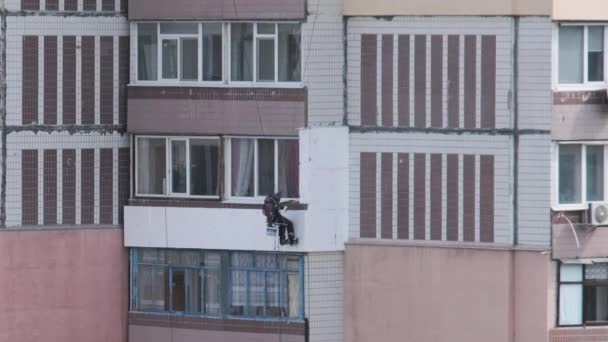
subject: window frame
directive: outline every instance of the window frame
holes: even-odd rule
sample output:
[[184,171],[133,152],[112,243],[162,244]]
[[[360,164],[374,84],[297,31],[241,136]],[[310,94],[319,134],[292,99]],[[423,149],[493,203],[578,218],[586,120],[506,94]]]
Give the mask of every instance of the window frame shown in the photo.
[[[176,86],[174,85],[209,87],[230,87],[239,88],[243,87],[268,88],[304,88],[304,64],[304,58],[303,48],[304,44],[302,28],[303,22],[299,21],[178,21],[178,23],[193,23],[198,25],[198,34],[166,34],[160,32],[160,25],[167,23],[176,23],[171,21],[156,21],[152,22],[136,21],[132,22],[131,33],[135,38],[130,41],[134,47],[130,50],[134,56],[135,70],[139,71],[138,30],[138,24],[156,24],[157,40],[157,80],[140,80],[138,72],[134,81],[134,85],[151,86]],[[231,29],[233,23],[253,24],[253,74],[252,81],[231,81],[231,75]],[[295,24],[300,25],[300,81],[279,81],[279,63],[278,59],[279,43],[279,24]],[[204,24],[215,24],[222,25],[222,79],[218,81],[203,80],[203,51],[203,40]],[[274,43],[274,81],[257,81],[257,39],[272,39]],[[181,38],[197,38],[198,44],[198,76],[196,80],[181,80]],[[162,73],[162,39],[178,39],[178,75],[177,79],[164,79]],[[258,24],[274,24],[275,34],[257,34]]]
[[[300,253],[284,253],[257,251],[239,251],[191,249],[184,250],[165,248],[148,248],[136,247],[130,249],[130,297],[129,312],[153,313],[162,315],[222,318],[241,320],[273,321],[288,322],[303,322],[305,318],[305,282],[304,255]],[[247,272],[245,289],[246,301],[244,312],[246,314],[250,305],[249,298],[251,289],[249,279],[249,272],[264,272],[264,312],[266,312],[268,287],[266,275],[270,273],[279,273],[279,293],[284,290],[288,292],[287,283],[281,282],[283,277],[287,280],[288,273],[298,273],[298,317],[291,317],[282,313],[281,316],[237,315],[232,315],[230,311],[232,304],[232,274],[234,270]],[[219,303],[218,314],[203,312],[203,297],[200,298],[201,308],[200,312],[188,310],[187,290],[184,298],[185,304],[184,311],[173,311],[173,292],[172,279],[174,269],[179,270],[198,270],[198,275],[201,279],[200,292],[203,288],[205,273],[209,270],[218,272],[219,289],[218,294]],[[163,310],[143,310],[139,308],[139,283],[140,279],[139,270],[140,265],[148,266],[154,269],[164,267],[167,273],[168,303],[163,303]],[[197,252],[201,261],[206,253],[217,253],[220,257],[220,264],[216,266],[198,266],[174,264],[169,263],[166,259],[161,263],[139,262],[139,252],[146,249],[166,252]],[[252,255],[253,267],[244,267],[232,266],[232,256],[239,253]],[[272,255],[275,259],[275,268],[259,268],[255,266],[255,260],[257,255]],[[297,271],[289,269],[288,264],[284,269],[281,265],[281,257],[287,258],[292,257],[297,258],[298,266]],[[279,294],[279,308],[282,303]],[[187,276],[185,271],[184,278],[185,284]]]
[[[561,141],[554,143],[553,154],[553,175],[554,179],[552,188],[553,192],[552,199],[552,209],[562,211],[570,211],[587,210],[590,203],[601,203],[608,202],[608,141]],[[559,202],[560,189],[559,186],[560,173],[559,156],[559,149],[560,145],[581,145],[581,178],[580,182],[581,190],[581,203],[575,203],[563,204]],[[588,146],[604,146],[603,154],[603,200],[599,201],[591,201],[587,200],[587,155],[586,151]]]
[[[222,174],[221,165],[222,159],[222,139],[218,136],[167,136],[145,135],[135,135],[135,141],[134,170],[135,178],[134,193],[136,197],[149,198],[182,198],[205,199],[214,199],[219,200],[221,194]],[[190,182],[190,139],[199,140],[210,140],[217,141],[218,151],[218,167],[217,180],[219,189],[217,195],[191,195]],[[165,139],[165,188],[163,194],[143,194],[139,192],[138,181],[139,174],[138,169],[138,153],[139,139]],[[186,143],[186,181],[187,193],[173,193],[172,154],[171,142],[185,139]]]
[[[258,153],[258,140],[273,140],[274,144],[274,193],[278,192],[279,182],[278,184],[279,174],[279,161],[278,140],[294,140],[298,141],[298,147],[300,142],[298,137],[255,136],[226,136],[224,142],[224,180],[224,197],[228,202],[245,203],[259,203],[265,199],[266,195],[258,195],[259,186],[258,169],[259,156]],[[242,196],[232,196],[232,139],[245,139],[254,140],[254,162],[253,169],[254,195],[250,197]],[[283,197],[282,200],[291,200],[296,201],[300,198]],[[298,181],[298,190],[300,190],[300,185]],[[300,174],[299,166],[298,164],[298,174]]]
[[[581,265],[581,270],[582,274],[581,281],[561,281],[562,265],[568,264],[558,260],[557,267],[557,281],[556,326],[560,328],[592,326],[608,326],[608,321],[586,321],[585,298],[585,286],[594,285],[604,285],[608,286],[608,279],[604,280],[586,280],[585,277],[587,264],[583,263],[575,264],[577,265]],[[561,285],[581,285],[581,324],[560,324],[560,312],[561,290]]]
[[[568,91],[591,90],[600,90],[605,89],[608,84],[608,24],[571,22],[554,23],[553,36],[553,91]],[[583,83],[560,83],[559,78],[559,57],[560,53],[559,46],[559,32],[561,26],[578,26],[583,27]],[[588,32],[590,26],[600,26],[604,28],[603,47],[604,45],[603,56],[603,81],[588,81],[588,58],[589,48]]]

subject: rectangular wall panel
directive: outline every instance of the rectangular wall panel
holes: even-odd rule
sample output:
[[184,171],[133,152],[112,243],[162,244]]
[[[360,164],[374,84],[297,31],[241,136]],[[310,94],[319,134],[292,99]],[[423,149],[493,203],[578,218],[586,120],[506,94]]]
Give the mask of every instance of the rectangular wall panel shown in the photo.
[[95,169],[94,150],[92,149],[82,149],[81,154],[81,224],[94,224],[94,210],[95,188],[94,176],[95,172],[94,167]]
[[52,225],[57,224],[57,150],[44,150],[43,157],[44,158],[43,163],[44,170],[43,171],[43,196],[44,200],[43,207],[43,223],[46,225]]
[[76,224],[76,150],[72,149],[66,149],[62,151],[62,224]]
[[102,0],[102,11],[114,11],[115,9],[115,1],[113,0]]
[[113,36],[104,36],[100,38],[100,64],[100,124],[109,125],[113,124],[114,100],[113,92],[114,94],[114,63]]
[[496,36],[482,36],[481,43],[481,124],[481,128],[495,128],[496,116]]
[[382,35],[382,113],[382,126],[387,127],[393,126],[393,35]]
[[57,125],[57,36],[45,36],[44,39],[44,116],[44,124],[49,125]]
[[67,11],[77,11],[77,0],[64,0],[64,10]]
[[74,125],[76,122],[76,36],[63,36],[63,58],[62,89],[63,121],[63,125]]
[[480,175],[479,179],[480,197],[480,211],[479,215],[480,229],[480,242],[494,242],[494,229],[495,183],[494,156],[488,155],[484,155],[480,157]]
[[39,70],[38,63],[38,36],[24,36],[22,42],[22,111],[22,123],[25,125],[36,124],[38,121],[38,74]]
[[463,240],[470,242],[475,241],[475,182],[476,178],[475,165],[475,155],[464,155],[463,158],[463,211],[462,215],[463,219]]
[[100,149],[100,168],[99,172],[100,176],[99,186],[100,198],[100,224],[113,224],[113,150],[110,148]]
[[476,59],[477,61],[476,52],[476,36],[469,35],[465,36],[464,57],[464,128],[476,128],[476,87],[477,89],[476,80]]
[[377,126],[377,97],[376,93],[377,89],[377,40],[376,35],[371,35],[365,34],[361,36],[361,107],[361,126]]
[[443,219],[442,214],[442,170],[442,154],[432,154],[430,164],[430,208],[428,208],[430,215],[430,240],[442,240],[442,223]]
[[83,10],[86,11],[95,11],[96,9],[96,0],[83,0]]
[[82,86],[81,95],[82,115],[81,119],[83,125],[93,125],[95,122],[95,38],[92,36],[82,36],[81,53],[82,57],[81,72]]
[[414,239],[419,240],[424,240],[426,237],[426,155],[417,153],[414,156],[414,194],[413,198],[414,212]]
[[127,203],[129,198],[130,188],[130,153],[129,148],[119,148],[118,153],[118,202],[119,219],[118,217],[119,224],[123,224],[124,212],[124,207]]
[[45,0],[45,4],[47,12],[48,11],[57,11],[58,9],[59,0]]
[[[123,36],[119,38],[119,88],[118,97],[119,124],[124,125],[127,121],[127,85],[129,82],[129,36]],[[121,1],[124,3],[126,0]]]
[[431,127],[443,127],[443,37],[439,35],[433,35],[431,38],[431,103]]
[[366,153],[368,152],[360,154],[360,238],[376,238],[376,157],[376,153]]
[[393,157],[392,153],[382,153],[381,156],[381,239],[392,239],[392,230],[393,208],[393,198],[392,194],[393,190]]
[[460,97],[460,36],[456,35],[450,35],[448,38],[447,75],[448,79],[447,80],[447,113],[448,121],[447,126],[451,128],[459,128]]
[[410,127],[410,35],[398,35],[398,95],[397,93],[398,100],[398,125],[402,127]]
[[38,225],[38,150],[21,150],[21,172],[22,182],[21,187],[22,225]]
[[415,87],[414,126],[420,128],[426,128],[426,100],[427,102],[426,91],[427,79],[426,74],[427,70],[426,53],[426,35],[415,35],[415,62],[414,60]]
[[447,161],[446,170],[447,174],[446,181],[447,181],[446,188],[446,239],[449,241],[458,241],[459,233],[459,180],[459,156],[455,154],[447,154]]
[[397,200],[397,239],[409,239],[409,219],[410,217],[409,212],[410,200],[409,195],[410,189],[409,185],[410,177],[409,153],[398,153],[397,170],[398,174],[397,181],[398,182],[397,189],[398,193]]
[[40,8],[40,0],[21,0],[21,9],[24,10],[39,10]]

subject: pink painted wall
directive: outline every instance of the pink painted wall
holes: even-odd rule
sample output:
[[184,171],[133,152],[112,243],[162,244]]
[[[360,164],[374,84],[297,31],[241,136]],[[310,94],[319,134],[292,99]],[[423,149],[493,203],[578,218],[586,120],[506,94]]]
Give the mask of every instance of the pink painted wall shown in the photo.
[[346,246],[344,283],[345,291],[345,341],[354,342],[382,341],[387,342],[405,342],[409,341],[448,342],[458,341],[477,342],[548,342],[547,308],[550,260],[548,255],[543,255],[538,252],[402,246],[356,245]]
[[69,230],[14,231],[0,232],[0,342],[31,342],[35,341],[54,342],[126,342],[127,334],[128,287],[128,254],[122,243],[122,229],[75,229]]

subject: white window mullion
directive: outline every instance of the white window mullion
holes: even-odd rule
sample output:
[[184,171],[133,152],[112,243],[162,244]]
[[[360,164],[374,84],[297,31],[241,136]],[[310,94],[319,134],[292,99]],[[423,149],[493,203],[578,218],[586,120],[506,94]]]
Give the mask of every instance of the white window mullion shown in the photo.
[[582,204],[587,203],[587,195],[586,182],[587,184],[586,175],[587,175],[586,168],[586,145],[583,144],[581,148],[581,161],[582,165],[581,170],[581,194]]
[[278,184],[279,162],[278,157],[279,154],[278,151],[278,139],[274,139],[274,191],[275,193],[279,191]]
[[222,56],[222,62],[223,60],[222,66],[223,70],[224,84],[228,84],[231,79],[231,68],[232,64],[231,61],[232,57],[231,52],[231,23],[227,23],[223,25],[223,30],[226,34],[224,36],[222,40],[224,45],[222,51],[222,52],[227,54],[228,58],[227,59]]
[[583,82],[585,83],[589,83],[588,76],[588,26],[584,26],[583,33],[584,33],[583,38]]
[[203,81],[203,30],[202,28],[203,24],[199,22],[198,27],[198,62],[197,60],[198,66],[198,73],[197,77],[198,81]]
[[254,166],[253,164],[254,170],[254,196],[252,197],[257,197],[258,195],[258,167],[259,158],[258,152],[259,154],[258,147],[258,139],[253,139],[254,145]]
[[257,23],[253,23],[254,32],[253,47],[253,51],[252,55],[253,55],[253,69],[252,83],[256,84],[257,78],[257,46],[258,36],[257,27]]
[[279,45],[278,36],[278,24],[275,23],[274,43],[274,82],[277,83],[278,81],[278,43]]
[[160,25],[158,24],[156,25],[157,33],[157,77],[158,81],[163,80],[162,69],[163,62],[162,53],[162,43],[163,45],[162,39],[160,33]]

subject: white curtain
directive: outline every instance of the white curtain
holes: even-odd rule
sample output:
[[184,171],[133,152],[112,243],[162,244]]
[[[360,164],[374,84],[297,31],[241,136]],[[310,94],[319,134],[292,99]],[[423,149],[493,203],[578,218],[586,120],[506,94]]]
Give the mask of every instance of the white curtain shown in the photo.
[[254,140],[250,139],[232,139],[232,196],[253,196],[253,181],[254,147]]

